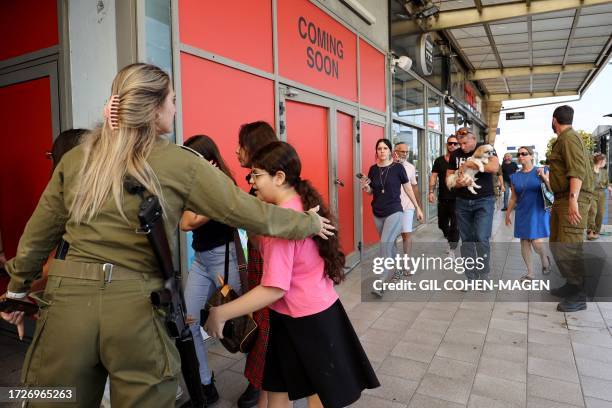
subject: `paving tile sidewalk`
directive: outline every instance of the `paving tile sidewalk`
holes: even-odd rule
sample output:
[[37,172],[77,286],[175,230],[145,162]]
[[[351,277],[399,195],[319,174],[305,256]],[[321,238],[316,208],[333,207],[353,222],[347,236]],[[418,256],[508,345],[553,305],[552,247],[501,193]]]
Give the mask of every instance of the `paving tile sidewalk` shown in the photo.
[[[372,259],[368,259],[359,265],[338,288],[343,303],[382,383],[379,389],[366,391],[354,407],[373,408],[487,408],[524,407],[529,408],[612,407],[612,303],[589,303],[587,311],[568,314],[556,312],[556,302],[509,302],[466,299],[461,301],[361,302],[361,276],[370,271]],[[218,344],[212,344],[209,362],[214,371],[221,399],[216,407],[232,407],[246,385],[243,373],[245,359],[241,354],[229,354]],[[3,369],[0,384],[18,384],[20,365],[26,348],[14,345],[0,334],[0,365]],[[520,255],[516,254],[499,265],[501,276],[520,276],[524,267]],[[496,211],[493,242],[512,242],[512,229],[503,225],[502,213]],[[436,225],[427,225],[414,234],[416,242],[443,242]],[[295,402],[296,407],[306,407],[304,400]]]
[[[516,302],[468,300],[452,302],[435,301],[419,302],[361,302],[361,274],[371,271],[371,258],[352,271],[338,290],[342,301],[382,384],[379,389],[367,390],[353,407],[366,408],[499,408],[522,407],[531,408],[612,407],[612,303],[591,302],[586,311],[568,314],[556,312],[556,301],[544,302]],[[247,384],[242,375],[244,364],[242,356],[228,354],[218,344],[211,347],[211,365],[215,371],[219,391],[223,398],[220,407],[231,407]],[[512,237],[512,229],[503,225],[503,213],[496,212],[493,242],[519,242]],[[519,253],[514,253],[505,263],[501,276],[521,276],[524,265]],[[415,242],[441,242],[441,235],[435,225],[428,225],[415,233]],[[305,401],[297,401],[293,406],[306,407]]]

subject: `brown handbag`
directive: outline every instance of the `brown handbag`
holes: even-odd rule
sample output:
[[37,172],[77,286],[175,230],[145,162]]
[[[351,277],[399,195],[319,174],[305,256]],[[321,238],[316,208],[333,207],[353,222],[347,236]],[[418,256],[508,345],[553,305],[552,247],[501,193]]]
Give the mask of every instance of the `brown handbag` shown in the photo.
[[[258,327],[251,314],[247,314],[227,321],[224,326],[223,331],[223,339],[220,340],[222,344],[229,352],[234,353],[238,352],[247,353],[251,350],[257,337]],[[229,242],[226,243],[224,274],[224,278],[218,277],[221,283],[221,287],[217,289],[201,310],[200,323],[203,327],[207,319],[210,308],[222,305],[240,297],[228,283],[229,273]],[[244,261],[244,255],[239,240],[234,239],[239,264]],[[242,269],[239,265],[239,271]]]

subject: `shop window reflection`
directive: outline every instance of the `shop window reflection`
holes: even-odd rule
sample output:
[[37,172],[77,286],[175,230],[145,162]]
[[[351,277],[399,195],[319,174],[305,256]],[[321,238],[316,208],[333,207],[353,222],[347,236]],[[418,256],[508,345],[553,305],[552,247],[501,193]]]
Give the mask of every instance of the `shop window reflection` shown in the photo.
[[441,132],[441,120],[440,97],[436,94],[430,91],[428,99],[428,115],[427,128],[433,130]]
[[[420,174],[420,164],[421,166],[420,157],[419,142],[423,132],[418,129],[400,123],[394,122],[392,126],[392,141],[393,145],[400,142],[403,142],[407,144],[409,148],[409,153],[407,157],[407,161],[414,165],[416,170],[417,183],[419,191],[419,199],[422,204],[423,200],[423,194],[427,181],[427,177],[422,177]],[[414,217],[414,226],[420,224]]]
[[455,134],[457,129],[457,120],[458,116],[453,109],[448,106],[445,106],[444,115],[444,133],[446,137],[450,136]]
[[424,85],[404,70],[398,69],[393,76],[393,116],[413,123],[424,127]]
[[[428,138],[427,143],[428,147],[428,151],[426,163],[426,167],[427,177],[429,177],[432,173],[433,164],[436,158],[442,155],[441,142],[441,135],[435,132],[430,131],[428,134]],[[431,204],[428,203],[427,219],[430,220],[437,215],[437,203]],[[437,190],[434,195],[437,197]]]

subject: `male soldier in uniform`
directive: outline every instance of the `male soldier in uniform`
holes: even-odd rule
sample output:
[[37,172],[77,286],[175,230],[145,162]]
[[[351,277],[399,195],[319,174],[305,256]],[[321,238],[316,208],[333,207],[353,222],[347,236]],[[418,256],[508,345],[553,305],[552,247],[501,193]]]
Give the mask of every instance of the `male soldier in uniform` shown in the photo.
[[554,132],[558,135],[548,159],[550,170],[550,186],[555,195],[555,199],[551,214],[550,249],[562,275],[567,281],[563,286],[551,290],[551,294],[563,299],[557,306],[558,311],[569,312],[587,309],[584,289],[584,276],[582,244],[587,223],[589,204],[592,197],[593,187],[593,179],[590,156],[581,138],[572,128],[573,116],[573,109],[569,106],[565,105],[556,108],[553,114],[552,125]]

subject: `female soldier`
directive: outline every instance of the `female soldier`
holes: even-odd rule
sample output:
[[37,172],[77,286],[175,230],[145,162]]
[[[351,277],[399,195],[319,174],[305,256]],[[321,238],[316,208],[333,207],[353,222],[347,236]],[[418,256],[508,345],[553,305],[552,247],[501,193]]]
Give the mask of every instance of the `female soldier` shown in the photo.
[[[158,196],[163,207],[166,231],[171,239],[183,211],[188,210],[233,226],[238,226],[261,234],[300,239],[315,234],[326,235],[329,224],[313,212],[305,214],[265,204],[238,189],[228,177],[204,160],[160,137],[171,131],[175,112],[174,95],[169,76],[159,68],[148,64],[132,64],[121,70],[113,81],[111,98],[105,110],[106,120],[102,126],[88,134],[84,142],[66,154],[56,169],[24,231],[16,256],[6,263],[11,278],[6,296],[24,298],[43,262],[62,237],[71,245],[64,261],[53,261],[35,334],[24,363],[22,379],[27,386],[76,386],[79,408],[100,405],[106,375],[110,376],[112,406],[173,406],[180,364],[178,353],[164,326],[162,314],[149,302],[149,293],[162,288],[163,283],[155,257],[145,235],[136,232],[140,197],[124,193],[124,179],[129,176],[141,183],[150,194]],[[2,318],[18,326],[19,334],[23,334],[23,314],[2,312]]]
[[593,240],[598,239],[602,224],[605,211],[606,193],[606,189],[612,193],[612,187],[609,186],[608,179],[608,173],[605,169],[606,165],[606,156],[600,153],[598,153],[593,156],[593,168],[595,184],[595,189],[594,198],[590,205],[588,217],[587,240]]

